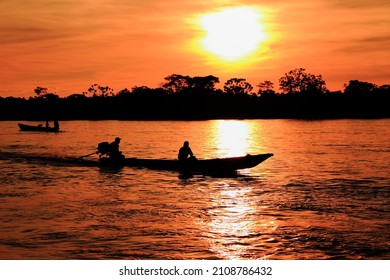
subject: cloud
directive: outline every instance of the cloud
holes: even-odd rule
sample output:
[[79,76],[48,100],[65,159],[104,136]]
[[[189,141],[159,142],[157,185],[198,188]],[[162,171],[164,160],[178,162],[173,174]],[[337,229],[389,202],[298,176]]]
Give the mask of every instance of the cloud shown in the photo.
[[0,16],[2,19],[2,23],[0,26],[0,33],[4,39],[3,43],[9,44],[16,43],[30,43],[34,41],[42,41],[73,37],[78,36],[84,32],[87,32],[88,28],[84,28],[89,25],[85,23],[87,19],[85,16],[88,6],[81,4],[77,7],[77,2],[72,0],[68,1],[43,0],[37,1],[5,0],[0,3]]
[[338,50],[345,53],[353,52],[358,53],[386,52],[389,53],[390,39],[390,34],[386,35],[370,36],[367,37],[351,41],[347,44]]
[[387,0],[322,0],[326,3],[328,3],[334,7],[345,8],[367,9],[373,8],[375,9],[379,7],[390,7],[390,2]]

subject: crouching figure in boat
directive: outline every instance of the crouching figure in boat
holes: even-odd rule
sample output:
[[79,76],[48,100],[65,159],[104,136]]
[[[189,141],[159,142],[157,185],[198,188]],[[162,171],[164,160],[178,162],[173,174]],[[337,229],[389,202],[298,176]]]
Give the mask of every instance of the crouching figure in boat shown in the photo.
[[103,142],[99,143],[97,148],[99,155],[100,162],[104,165],[111,165],[115,166],[122,165],[124,161],[125,157],[119,149],[119,145],[122,138],[116,137],[114,141],[110,143],[108,142]]

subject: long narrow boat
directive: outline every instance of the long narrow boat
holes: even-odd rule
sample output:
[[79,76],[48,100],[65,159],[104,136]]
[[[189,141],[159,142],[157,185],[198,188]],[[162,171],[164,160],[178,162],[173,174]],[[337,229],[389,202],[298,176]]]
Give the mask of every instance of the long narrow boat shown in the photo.
[[13,158],[34,161],[34,162],[51,163],[61,165],[73,165],[89,167],[106,167],[121,168],[126,166],[129,167],[177,171],[182,173],[199,174],[216,174],[214,175],[234,173],[236,170],[251,168],[256,166],[274,155],[271,153],[235,157],[210,159],[202,159],[189,161],[184,164],[177,160],[159,159],[150,159],[126,158],[120,161],[115,161],[108,158],[101,158],[100,160],[84,159],[85,156],[76,158],[74,157],[64,157],[41,155],[23,155],[15,153],[0,152],[0,159],[6,159]]
[[21,131],[31,131],[48,132],[59,132],[59,128],[51,127],[47,127],[40,124],[41,125],[30,125],[19,123],[18,124],[18,125]]
[[273,155],[271,152],[266,154],[249,155],[238,157],[208,159],[190,160],[184,163],[177,161],[179,160],[155,159],[126,158],[120,161],[114,161],[108,158],[101,159],[100,162],[101,166],[118,167],[124,166],[146,168],[154,169],[173,170],[184,172],[209,173],[226,173],[233,172],[237,170],[251,168],[256,166]]

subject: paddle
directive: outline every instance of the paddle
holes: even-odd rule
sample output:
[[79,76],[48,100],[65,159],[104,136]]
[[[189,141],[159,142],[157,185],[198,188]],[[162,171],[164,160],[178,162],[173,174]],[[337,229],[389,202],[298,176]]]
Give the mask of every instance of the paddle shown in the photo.
[[89,154],[76,158],[79,159],[83,158],[89,156],[90,156],[94,154],[97,154],[99,152],[94,152]]

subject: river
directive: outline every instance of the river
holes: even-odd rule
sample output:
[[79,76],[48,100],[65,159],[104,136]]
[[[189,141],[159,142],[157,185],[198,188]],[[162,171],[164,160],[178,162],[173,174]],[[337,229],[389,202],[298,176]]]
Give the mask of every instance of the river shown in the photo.
[[[20,132],[15,121],[0,121],[0,259],[165,259],[212,259],[218,260],[235,259],[294,260],[317,259],[390,259],[390,119],[378,120],[327,120],[323,121],[271,120],[150,121],[60,121],[61,133]],[[254,168],[240,171],[236,176],[225,178],[198,175],[183,179],[177,172],[126,167],[118,170],[63,164],[61,158],[78,157],[94,152],[98,142],[111,141],[118,136],[122,138],[120,149],[128,157],[173,159],[185,140],[189,141],[196,158],[210,158],[262,153],[274,153],[272,157]],[[44,159],[58,157],[58,162]]]

